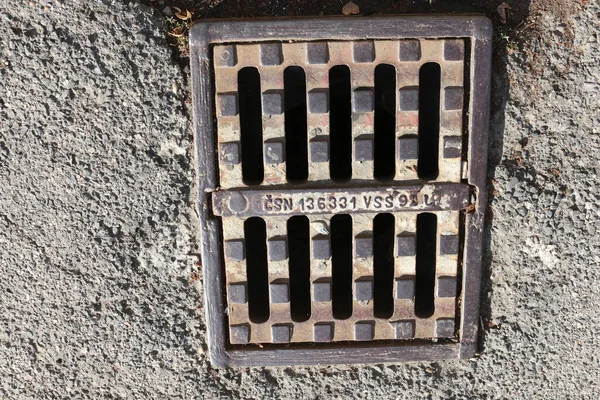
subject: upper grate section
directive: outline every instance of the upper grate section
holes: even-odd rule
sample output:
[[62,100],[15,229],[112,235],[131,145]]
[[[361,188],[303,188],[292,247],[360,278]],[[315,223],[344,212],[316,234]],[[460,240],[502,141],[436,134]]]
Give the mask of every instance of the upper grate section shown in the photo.
[[[376,157],[390,157],[395,168],[390,177],[393,181],[418,180],[419,138],[420,88],[420,70],[431,62],[440,66],[439,91],[439,139],[435,143],[437,156],[434,161],[439,172],[435,181],[458,182],[462,176],[461,170],[464,91],[465,81],[465,39],[425,40],[381,40],[243,44],[216,45],[213,49],[215,80],[215,100],[217,121],[220,186],[225,189],[253,186],[278,185],[288,183],[289,160],[293,157],[305,157],[308,168],[305,181],[326,183],[332,180],[332,163],[336,167],[346,161],[335,160],[336,146],[347,149],[349,178],[353,180],[374,180]],[[292,117],[307,125],[293,134],[307,136],[299,145],[289,146],[289,131],[286,139],[286,120],[291,118],[289,111],[295,104],[287,104],[285,73],[290,68],[301,68],[305,80],[299,102],[304,98],[305,108]],[[335,82],[330,81],[332,70],[339,66],[349,66],[349,97],[337,96]],[[250,112],[260,112],[260,119],[254,128],[256,143],[242,142],[245,108]],[[249,79],[240,72],[255,67],[259,88],[252,101],[246,99],[247,89],[240,80]],[[265,173],[251,185],[244,178],[243,168],[262,169]],[[382,65],[390,66],[394,74],[385,81],[376,82],[376,68]],[[391,115],[392,128],[377,124],[378,113]],[[376,96],[384,87],[389,98],[382,106]],[[337,124],[338,138],[330,136],[332,124]],[[349,112],[338,111],[340,103],[347,103]],[[245,166],[243,160],[250,154],[255,160]],[[383,154],[378,148],[391,147],[394,151]],[[349,126],[345,133],[344,122]]]

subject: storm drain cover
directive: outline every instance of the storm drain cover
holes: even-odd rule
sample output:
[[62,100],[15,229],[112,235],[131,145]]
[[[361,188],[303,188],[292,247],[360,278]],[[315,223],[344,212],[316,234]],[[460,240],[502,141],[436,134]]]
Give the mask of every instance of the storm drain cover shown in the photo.
[[483,219],[486,203],[486,178],[491,26],[483,16],[340,18],[204,22],[193,25],[191,36],[195,139],[197,148],[201,251],[206,302],[209,354],[214,365],[282,365],[385,362],[470,357],[476,350]]

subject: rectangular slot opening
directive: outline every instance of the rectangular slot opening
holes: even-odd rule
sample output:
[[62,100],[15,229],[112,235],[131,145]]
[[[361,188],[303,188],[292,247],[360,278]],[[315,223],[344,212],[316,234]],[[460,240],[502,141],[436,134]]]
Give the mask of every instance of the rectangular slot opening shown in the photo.
[[439,173],[438,161],[439,157],[440,103],[441,69],[439,64],[434,62],[425,63],[420,69],[419,73],[418,128],[418,143],[419,149],[417,169],[419,179],[432,180],[436,179]]
[[244,183],[248,185],[258,185],[263,181],[264,177],[262,132],[262,117],[261,94],[260,75],[258,69],[254,67],[244,67],[238,73],[239,117],[240,121],[242,177]]
[[396,170],[395,155],[395,139],[396,129],[395,125],[396,121],[395,117],[396,113],[396,69],[393,65],[385,64],[380,64],[375,69],[374,79],[375,83],[374,124],[374,175],[377,180],[389,180],[394,178]]
[[332,311],[334,319],[348,319],[352,314],[352,301],[353,258],[352,216],[345,214],[338,214],[331,218],[330,232],[331,236],[332,274]]
[[284,99],[285,121],[286,155],[286,177],[289,182],[304,182],[308,177],[308,159],[307,136],[307,111],[306,88],[306,74],[302,67],[295,66],[289,66],[284,71]]
[[393,315],[394,309],[393,291],[394,275],[394,257],[393,252],[394,246],[395,218],[392,214],[386,213],[384,214],[378,214],[373,220],[373,251],[374,273],[374,316],[378,318],[389,318]]
[[287,226],[289,253],[290,306],[292,320],[296,322],[302,322],[308,320],[311,314],[310,273],[310,262],[309,221],[306,216],[295,216],[288,219]]
[[248,292],[248,310],[250,320],[255,323],[261,323],[266,322],[269,318],[269,291],[266,236],[266,225],[264,219],[257,217],[251,217],[244,222],[245,251],[246,251],[246,268]]
[[[469,139],[470,135],[465,133],[469,132],[469,120],[466,110],[469,110],[470,97],[469,94],[471,89],[470,76],[471,64],[469,56],[471,53],[471,44],[470,40],[464,40],[464,75],[463,80],[464,94],[463,99],[462,132],[462,150],[461,159],[467,161],[469,145]],[[468,178],[462,179],[463,183],[468,183]]]
[[435,292],[436,266],[437,234],[437,216],[432,213],[422,213],[417,216],[416,239],[416,267],[415,290],[415,315],[420,318],[427,318],[433,315],[435,310]]
[[350,70],[348,66],[344,65],[338,65],[331,68],[329,72],[330,112],[330,175],[332,180],[337,181],[345,181],[350,179],[352,174],[352,168],[351,164],[352,156],[352,123]]
[[460,307],[461,295],[463,291],[463,284],[462,280],[463,276],[464,261],[465,249],[465,233],[467,210],[461,210],[459,214],[459,234],[458,257],[458,263],[456,283],[456,308]]

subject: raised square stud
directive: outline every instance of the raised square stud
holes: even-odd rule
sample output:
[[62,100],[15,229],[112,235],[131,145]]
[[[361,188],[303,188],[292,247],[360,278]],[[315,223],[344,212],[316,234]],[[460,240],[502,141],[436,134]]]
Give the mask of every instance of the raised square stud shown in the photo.
[[292,335],[292,326],[287,324],[283,325],[274,325],[272,328],[272,338],[274,343],[290,342]]
[[444,59],[448,61],[463,61],[465,57],[464,56],[464,39],[455,39],[453,40],[445,40],[444,45]]
[[419,150],[418,141],[418,137],[400,137],[398,140],[398,155],[399,159],[404,160],[414,160],[418,159]]
[[355,333],[354,331],[355,340],[372,340],[374,337],[374,330],[375,324],[371,321],[366,321],[364,322],[359,322],[355,324]]
[[332,300],[331,293],[331,282],[314,282],[313,285],[313,300],[316,302],[328,302]]
[[355,62],[360,63],[369,63],[375,61],[375,47],[373,41],[359,41],[354,43],[353,48],[353,57]]
[[317,42],[313,43],[307,43],[307,60],[309,64],[325,64],[329,61],[329,57],[328,44],[325,42]]
[[451,297],[455,297],[457,294],[457,282],[455,277],[441,277],[438,279],[437,292],[437,296],[442,298]]
[[232,344],[247,344],[250,339],[250,327],[247,325],[234,325],[230,327],[230,336]]
[[240,144],[237,142],[231,142],[227,143],[220,143],[220,160],[222,163],[236,165],[240,163]]
[[416,252],[416,238],[413,234],[409,236],[397,236],[397,256],[401,257],[410,256],[415,256]]
[[279,91],[270,91],[262,94],[262,110],[264,115],[278,115],[283,113],[283,93]]
[[330,240],[328,236],[319,236],[314,238],[313,237],[313,241],[312,252],[313,258],[321,260],[328,260],[331,256]]
[[459,239],[458,235],[440,235],[440,255],[449,255],[458,254],[459,244]]
[[402,321],[393,322],[392,325],[395,331],[395,339],[410,339],[414,338],[415,330],[415,322],[412,320],[400,320]]
[[270,301],[273,303],[287,303],[290,301],[289,294],[289,285],[286,283],[272,283],[270,286]]
[[266,142],[264,145],[264,156],[266,164],[280,164],[285,161],[284,156],[284,144],[281,142]]
[[327,162],[329,159],[329,144],[327,140],[314,140],[309,143],[310,153],[310,158],[312,162]]
[[455,323],[454,319],[437,319],[436,322],[435,333],[437,337],[455,337]]
[[329,94],[327,90],[313,90],[308,93],[308,109],[309,113],[314,114],[324,114],[329,112]]
[[399,42],[399,61],[419,61],[421,57],[421,49],[419,40],[403,40]]
[[463,108],[463,103],[464,87],[448,87],[444,89],[444,110],[459,110]]
[[234,67],[237,63],[237,54],[235,45],[225,45],[221,46],[216,46],[214,52],[215,65],[222,67]]
[[269,260],[274,261],[279,261],[284,260],[288,258],[288,247],[286,239],[273,239],[268,241],[268,246]]
[[368,235],[363,235],[355,237],[355,251],[356,257],[365,258],[369,258],[373,256],[373,237]]
[[369,88],[361,88],[354,90],[353,95],[354,96],[353,103],[353,108],[354,112],[370,112],[374,110],[374,96],[373,89]]
[[235,261],[240,261],[244,260],[245,256],[245,246],[243,240],[233,240],[225,242],[225,256]]
[[279,65],[283,63],[283,55],[282,48],[280,43],[269,43],[260,45],[260,56],[262,65],[267,66],[275,65]]
[[247,301],[247,288],[245,283],[241,284],[233,284],[229,285],[228,291],[228,295],[230,303],[245,304]]
[[449,137],[444,137],[443,142],[443,158],[457,158],[461,157],[462,138],[457,136],[451,136]]
[[396,284],[395,299],[413,299],[415,295],[415,279],[396,279]]
[[373,280],[366,280],[364,281],[359,281],[355,282],[355,289],[354,294],[355,300],[360,301],[369,301],[373,299],[374,284]]
[[399,111],[417,111],[419,108],[419,91],[417,87],[406,87],[401,89],[400,88],[399,97]]
[[314,325],[313,329],[314,340],[317,342],[328,342],[333,340],[334,329],[334,325],[331,323],[319,323]]
[[218,112],[220,116],[234,116],[238,114],[238,109],[237,94],[217,94],[217,106]]
[[354,147],[354,157],[356,161],[369,161],[373,160],[374,156],[374,146],[373,139],[369,138],[359,138],[355,140]]

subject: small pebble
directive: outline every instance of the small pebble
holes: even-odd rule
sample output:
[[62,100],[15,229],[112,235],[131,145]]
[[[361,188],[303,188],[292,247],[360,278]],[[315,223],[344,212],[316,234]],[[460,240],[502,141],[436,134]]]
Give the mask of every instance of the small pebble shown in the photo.
[[351,1],[349,1],[342,9],[342,14],[345,15],[355,15],[360,13],[360,9],[359,9],[358,5],[357,5]]

